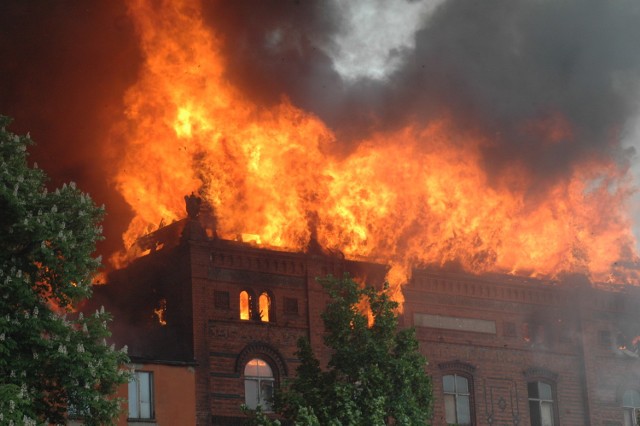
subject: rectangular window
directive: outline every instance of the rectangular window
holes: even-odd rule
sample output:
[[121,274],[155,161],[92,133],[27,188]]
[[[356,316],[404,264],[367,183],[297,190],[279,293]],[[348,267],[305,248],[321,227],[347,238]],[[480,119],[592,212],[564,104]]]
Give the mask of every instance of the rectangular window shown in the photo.
[[283,307],[284,313],[288,314],[297,315],[298,313],[298,300],[295,298],[285,297],[283,301]]
[[153,373],[142,371],[136,371],[128,384],[129,419],[154,419],[153,400]]
[[469,382],[466,377],[455,375],[447,375],[443,376],[443,385],[445,409],[445,417],[448,424],[467,425],[471,425],[471,408]]
[[530,415],[530,421],[532,426],[554,426],[554,404],[551,385],[543,382],[530,382],[528,385],[528,392]]
[[230,309],[230,299],[229,292],[225,291],[215,291],[214,296],[214,304],[215,308],[220,309],[226,310]]

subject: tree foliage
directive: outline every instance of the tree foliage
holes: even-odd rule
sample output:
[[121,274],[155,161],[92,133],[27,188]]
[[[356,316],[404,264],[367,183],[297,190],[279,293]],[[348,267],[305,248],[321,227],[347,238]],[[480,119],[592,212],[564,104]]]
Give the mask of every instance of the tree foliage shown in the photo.
[[119,402],[111,396],[119,384],[127,381],[127,374],[120,368],[127,359],[126,353],[107,346],[109,314],[102,309],[91,315],[75,314],[74,309],[81,300],[90,297],[92,277],[101,260],[93,257],[96,242],[101,236],[102,229],[99,225],[103,212],[88,196],[77,189],[72,183],[49,193],[46,188],[46,174],[35,165],[29,168],[27,161],[27,146],[33,143],[29,137],[12,134],[5,128],[11,121],[6,117],[0,117],[0,424],[34,424],[65,423],[68,416],[81,416],[87,425],[110,424],[119,412]]
[[431,382],[425,371],[426,359],[420,354],[414,328],[399,330],[396,311],[397,303],[390,299],[387,286],[380,292],[370,287],[363,288],[346,275],[341,279],[330,277],[320,280],[332,299],[322,316],[326,331],[325,344],[333,351],[327,369],[323,370],[308,341],[302,338],[298,343],[298,353],[301,363],[297,370],[297,375],[288,386],[276,395],[275,408],[283,417],[300,425],[425,425],[431,414]]

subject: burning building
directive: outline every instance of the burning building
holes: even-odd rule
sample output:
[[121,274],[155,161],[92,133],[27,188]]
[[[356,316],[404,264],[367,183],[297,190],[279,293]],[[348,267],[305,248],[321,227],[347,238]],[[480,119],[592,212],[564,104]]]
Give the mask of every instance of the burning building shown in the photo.
[[[632,424],[639,400],[636,362],[638,254],[630,205],[634,191],[633,146],[637,144],[640,8],[635,0],[585,1],[401,1],[391,8],[382,0],[258,2],[140,0],[40,4],[6,0],[0,5],[1,107],[38,141],[58,140],[54,149],[38,148],[35,158],[59,180],[75,179],[109,209],[105,228],[112,251],[110,284],[97,290],[117,319],[116,336],[129,346],[141,376],[129,393],[137,395],[131,420],[187,412],[180,424],[232,423],[245,396],[260,383],[269,389],[295,371],[294,341],[304,334],[320,349],[319,315],[325,298],[313,278],[348,271],[374,282],[389,281],[403,307],[403,326],[416,326],[435,381],[435,423],[516,424]],[[191,206],[184,220],[183,195],[194,192],[215,215]]]
[[[294,373],[299,363],[295,355],[297,338],[308,337],[314,349],[326,363],[327,354],[322,342],[323,330],[320,315],[328,298],[314,278],[348,273],[379,285],[388,273],[389,265],[350,260],[312,244],[303,251],[287,252],[258,245],[255,241],[218,239],[208,213],[198,214],[197,206],[191,206],[189,217],[159,229],[137,243],[145,254],[110,276],[110,284],[96,288],[96,297],[115,313],[114,333],[119,344],[127,344],[136,373],[145,376],[124,394],[129,397],[129,424],[149,420],[220,425],[242,424],[241,405],[269,407],[268,395]],[[552,281],[498,274],[473,275],[452,269],[416,268],[405,287],[401,327],[416,327],[421,351],[428,359],[426,368],[434,383],[434,425],[461,424],[484,425],[633,425],[640,409],[640,362],[636,335],[640,334],[640,289],[635,287],[597,288],[579,274]]]

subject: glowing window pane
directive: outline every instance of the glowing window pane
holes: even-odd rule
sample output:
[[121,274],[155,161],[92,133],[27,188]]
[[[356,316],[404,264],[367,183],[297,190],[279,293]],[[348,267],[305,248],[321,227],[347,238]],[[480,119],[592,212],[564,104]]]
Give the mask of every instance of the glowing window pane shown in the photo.
[[270,303],[270,299],[267,293],[262,293],[259,297],[259,308],[261,321],[265,322],[269,322]]
[[249,320],[250,318],[250,297],[247,291],[242,291],[240,294],[240,319],[243,320]]

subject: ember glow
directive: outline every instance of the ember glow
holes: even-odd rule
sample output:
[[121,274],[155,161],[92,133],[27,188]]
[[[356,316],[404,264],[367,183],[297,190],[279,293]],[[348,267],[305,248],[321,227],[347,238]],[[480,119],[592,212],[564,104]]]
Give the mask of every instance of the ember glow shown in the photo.
[[[115,184],[136,214],[123,238],[129,248],[136,239],[159,226],[185,217],[183,196],[194,191],[214,208],[217,221],[217,235],[230,240],[245,234],[264,246],[293,251],[304,250],[314,234],[322,247],[343,252],[348,257],[390,263],[388,280],[398,290],[414,266],[455,263],[472,272],[499,272],[553,278],[564,272],[584,273],[595,282],[631,283],[636,276],[615,265],[636,261],[635,243],[625,205],[632,189],[625,170],[608,157],[592,155],[541,191],[531,192],[537,177],[517,159],[498,174],[487,174],[485,151],[499,148],[496,135],[458,124],[463,118],[447,108],[429,120],[407,120],[403,126],[366,133],[345,151],[339,134],[315,114],[296,106],[285,96],[269,107],[252,100],[251,94],[235,86],[225,75],[227,64],[222,47],[226,37],[207,25],[196,3],[172,1],[159,6],[154,2],[131,0],[128,11],[136,27],[144,60],[137,82],[125,95],[127,121],[114,126],[111,139],[126,143],[126,156],[116,166]],[[570,148],[582,135],[562,112],[550,111],[518,123],[518,128],[545,144]],[[126,252],[112,257],[117,266],[127,262]]]

